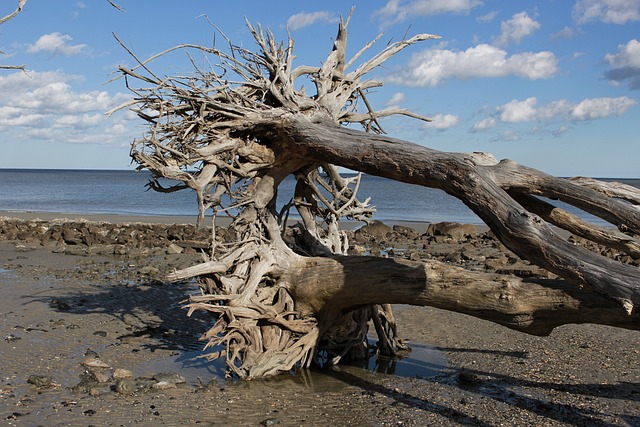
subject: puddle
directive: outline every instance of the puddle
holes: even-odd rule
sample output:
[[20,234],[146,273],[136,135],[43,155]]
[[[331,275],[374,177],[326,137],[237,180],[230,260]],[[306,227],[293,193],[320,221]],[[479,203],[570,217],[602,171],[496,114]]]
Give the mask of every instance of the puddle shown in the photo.
[[9,270],[1,268],[0,269],[0,274],[9,272]]
[[406,357],[400,358],[394,358],[374,357],[370,358],[367,367],[360,366],[361,369],[380,374],[394,375],[400,377],[427,378],[435,377],[448,368],[448,364],[443,353],[431,346],[424,344],[414,344],[409,345],[412,350]]
[[[412,350],[406,357],[393,359],[378,357],[373,357],[359,365],[341,365],[334,369],[339,372],[330,375],[338,379],[341,371],[361,378],[367,375],[390,375],[398,377],[423,379],[435,377],[447,371],[448,365],[446,358],[442,352],[429,345],[413,343],[411,346]],[[164,372],[175,372],[183,376],[191,386],[217,381],[220,386],[226,384],[225,371],[226,367],[223,358],[210,361],[204,358],[198,358],[203,352],[199,350],[182,352],[178,355],[168,358],[147,362],[134,369],[134,375],[143,376]],[[294,381],[309,384],[308,380],[317,387],[329,386],[327,382],[327,370],[335,368],[326,368],[324,369],[316,369],[299,374],[285,375],[279,376],[272,380],[287,378]]]
[[220,358],[210,361],[204,358],[197,358],[205,353],[197,349],[196,351],[186,351],[182,352],[178,355],[163,359],[159,359],[146,362],[133,370],[136,376],[146,376],[161,373],[178,373],[186,379],[188,385],[195,386],[199,385],[201,382],[205,384],[215,380],[221,385],[225,383],[225,371],[226,367],[224,359]]

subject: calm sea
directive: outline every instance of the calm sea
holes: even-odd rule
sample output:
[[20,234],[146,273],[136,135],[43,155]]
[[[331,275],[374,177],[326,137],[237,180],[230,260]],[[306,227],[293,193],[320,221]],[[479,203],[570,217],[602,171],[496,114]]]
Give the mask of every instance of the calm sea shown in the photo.
[[[147,192],[145,186],[151,176],[149,172],[90,170],[0,169],[0,210],[31,212],[92,213],[139,215],[197,215],[195,196],[190,190],[167,193]],[[445,221],[480,224],[481,220],[461,202],[440,190],[406,184],[368,175],[363,177],[359,190],[360,200],[371,197],[371,203],[378,210],[373,218],[385,221],[391,220],[436,222]],[[279,191],[279,204],[287,202],[293,193],[294,181],[292,177],[284,182]],[[620,179],[620,181],[640,188],[640,179]],[[588,216],[574,210],[582,216]]]

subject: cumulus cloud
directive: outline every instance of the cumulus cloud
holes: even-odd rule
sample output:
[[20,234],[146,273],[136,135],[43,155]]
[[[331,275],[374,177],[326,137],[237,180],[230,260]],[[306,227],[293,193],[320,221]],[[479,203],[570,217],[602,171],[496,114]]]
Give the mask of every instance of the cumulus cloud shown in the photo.
[[606,23],[619,24],[624,24],[631,21],[636,21],[640,20],[640,0],[578,0],[574,6],[572,14],[574,19],[577,23],[582,24],[592,21],[601,21]]
[[494,117],[489,117],[477,122],[472,126],[471,131],[472,133],[485,131],[486,130],[494,128],[497,124],[497,119]]
[[327,23],[333,23],[338,22],[338,18],[334,15],[328,12],[318,11],[319,12],[303,13],[299,13],[292,16],[287,20],[287,27],[292,31],[294,31],[311,25],[319,21]]
[[27,47],[27,53],[36,53],[45,52],[70,56],[82,54],[88,50],[88,46],[85,44],[79,44],[75,45],[67,43],[73,40],[72,36],[62,34],[58,32],[53,32],[55,33],[46,34],[40,37],[35,43]]
[[515,14],[509,20],[501,22],[501,35],[495,38],[494,43],[498,46],[504,47],[505,46],[512,42],[516,43],[520,43],[523,38],[529,36],[536,30],[540,28],[540,23],[531,18],[526,12],[522,12]]
[[405,94],[402,92],[395,92],[391,97],[385,104],[387,107],[396,106],[403,102],[405,98]]
[[437,114],[431,117],[433,121],[428,123],[425,126],[430,129],[435,129],[441,131],[451,128],[457,125],[460,120],[458,116],[451,114]]
[[605,73],[605,77],[612,82],[616,84],[620,83],[624,81],[628,81],[629,87],[633,90],[640,90],[640,43],[637,39],[632,39],[625,45],[619,45],[617,54],[606,54],[605,59],[612,68]]
[[[479,132],[491,129],[502,123],[513,123],[536,122],[536,129],[541,129],[539,124],[546,124],[570,121],[571,122],[590,121],[616,115],[622,115],[630,108],[637,105],[637,101],[625,96],[615,98],[607,97],[585,99],[577,103],[572,103],[565,99],[556,100],[544,106],[537,107],[538,98],[532,97],[522,100],[513,100],[495,108],[495,112],[488,117],[477,122],[471,127],[471,132]],[[566,130],[566,125],[562,124],[562,129]]]
[[124,124],[134,118],[130,115],[123,115],[107,123],[104,112],[129,100],[130,96],[124,93],[111,94],[105,91],[75,91],[72,84],[84,80],[79,76],[70,75],[60,72],[29,72],[28,75],[22,72],[0,76],[0,130],[7,132],[20,128],[21,135],[29,137],[60,142],[98,142],[113,143],[117,135],[105,133],[105,126],[113,126],[113,122]]
[[501,122],[513,123],[529,121],[535,117],[536,113],[535,107],[537,100],[534,96],[523,101],[514,100],[497,108]]
[[414,55],[405,70],[396,75],[389,77],[388,81],[409,86],[423,86],[432,87],[447,79],[466,79],[482,77],[503,77],[512,75],[532,80],[551,78],[557,71],[557,59],[553,53],[548,51],[536,52],[526,52],[508,56],[505,50],[486,44],[481,44],[463,51],[436,49],[423,51]]
[[450,13],[455,14],[468,14],[474,8],[482,5],[484,3],[479,0],[417,0],[406,2],[399,0],[390,0],[384,7],[376,11],[374,14],[384,25],[389,25],[402,22],[411,17],[422,16],[431,16]]

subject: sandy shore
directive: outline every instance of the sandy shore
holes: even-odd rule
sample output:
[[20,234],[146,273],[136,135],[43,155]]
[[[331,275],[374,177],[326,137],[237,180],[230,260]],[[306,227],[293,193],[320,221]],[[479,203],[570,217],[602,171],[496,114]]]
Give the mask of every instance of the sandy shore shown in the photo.
[[[4,425],[246,425],[340,425],[607,426],[640,426],[640,333],[596,325],[563,326],[547,337],[531,337],[475,318],[430,308],[396,307],[401,335],[411,340],[414,350],[410,358],[391,365],[373,361],[374,369],[343,367],[249,382],[224,382],[220,365],[193,358],[202,352],[197,338],[211,323],[203,314],[187,318],[179,303],[196,288],[193,284],[168,284],[162,280],[168,272],[198,262],[197,250],[171,251],[162,248],[114,253],[81,247],[46,245],[31,236],[24,235],[19,239],[0,239],[0,316],[2,381],[0,385],[0,419]],[[193,218],[82,215],[83,219],[118,223],[149,222],[160,224],[193,224]],[[426,250],[445,258],[470,245],[466,242],[449,241],[428,246]],[[4,213],[27,220],[35,217],[49,221],[61,215],[37,213]],[[384,241],[376,243],[387,249],[396,242]]]

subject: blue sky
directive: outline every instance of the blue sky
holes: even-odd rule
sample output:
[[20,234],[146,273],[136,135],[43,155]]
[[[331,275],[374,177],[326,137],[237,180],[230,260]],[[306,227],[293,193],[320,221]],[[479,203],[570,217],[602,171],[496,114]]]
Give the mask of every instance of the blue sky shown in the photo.
[[[382,124],[389,135],[444,151],[485,151],[561,176],[640,177],[640,0],[582,0],[512,1],[486,0],[296,1],[255,2],[239,0],[230,3],[184,0],[180,3],[162,0],[113,0],[126,11],[118,11],[105,0],[29,0],[18,17],[0,26],[0,65],[26,65],[27,72],[0,69],[0,168],[66,168],[129,169],[129,142],[144,132],[143,124],[127,111],[108,117],[103,113],[131,98],[122,80],[106,84],[120,64],[131,66],[134,62],[115,40],[113,32],[142,59],[181,43],[222,46],[222,40],[203,14],[235,43],[250,48],[254,47],[243,19],[270,29],[278,39],[286,39],[286,27],[294,38],[297,64],[319,65],[330,50],[340,14],[346,16],[353,5],[356,9],[349,26],[349,51],[353,54],[379,34],[385,33],[369,52],[372,56],[388,43],[419,33],[437,34],[442,38],[413,45],[370,75],[386,84],[369,95],[369,100],[378,110],[396,105],[435,119],[430,125],[407,118],[387,118]],[[183,52],[157,64],[154,69],[162,75],[183,74],[190,71],[189,59]],[[6,16],[18,1],[2,1],[0,16]]]

